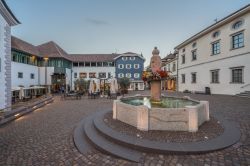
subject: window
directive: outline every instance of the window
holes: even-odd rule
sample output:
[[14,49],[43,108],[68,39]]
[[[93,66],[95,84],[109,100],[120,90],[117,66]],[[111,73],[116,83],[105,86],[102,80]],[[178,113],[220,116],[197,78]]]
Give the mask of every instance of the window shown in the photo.
[[212,36],[214,37],[212,38],[215,38],[219,36],[221,34],[219,33],[221,32],[218,31],[214,32]]
[[131,64],[126,64],[126,69],[131,69]]
[[191,73],[191,78],[192,82],[190,83],[196,83],[197,79],[196,81],[196,73]]
[[232,48],[235,49],[240,48],[244,46],[244,36],[243,32],[241,32],[232,36]]
[[96,73],[94,72],[90,72],[89,74],[89,78],[96,78]]
[[100,72],[99,74],[99,78],[106,78],[106,73],[104,72]]
[[243,21],[241,20],[239,21],[237,21],[237,22],[233,24],[232,28],[234,29],[238,29],[239,28],[243,25]]
[[23,73],[22,72],[18,72],[18,78],[23,78]]
[[30,76],[31,79],[34,79],[35,78],[35,74],[33,73],[31,73]]
[[239,67],[238,68],[234,68],[230,69],[232,70],[232,83],[243,83],[243,67]]
[[172,71],[175,72],[176,70],[176,63],[174,62],[172,67]]
[[119,64],[118,67],[119,69],[123,69],[124,67],[124,65],[123,64]]
[[84,62],[80,62],[79,65],[79,67],[84,67],[85,65],[85,63]]
[[131,73],[126,73],[126,77],[129,78],[131,78]]
[[87,73],[79,73],[79,77],[82,78],[87,78]]
[[181,77],[182,83],[185,83],[185,74],[181,74]]
[[168,64],[168,70],[166,71],[170,71],[170,64]]
[[108,66],[114,66],[114,62],[108,62]]
[[124,74],[123,73],[119,73],[118,76],[119,78],[123,78],[124,76]]
[[140,74],[138,73],[134,73],[134,78],[140,78]]
[[182,55],[182,64],[185,64],[185,55]]
[[197,60],[197,50],[193,50],[192,53],[192,61]]
[[111,72],[108,72],[108,78],[111,78]]
[[135,57],[130,57],[130,60],[135,60]]
[[139,69],[140,65],[138,64],[134,64],[134,68],[137,69]]
[[196,43],[195,41],[192,45],[193,49],[194,48],[196,47]]
[[103,62],[103,66],[106,67],[108,66],[108,62]]
[[91,62],[91,66],[95,67],[96,65],[97,67],[96,63],[97,62]]
[[97,62],[97,66],[100,67],[102,66],[102,62]]
[[127,60],[127,57],[122,57],[122,60],[125,61]]
[[182,52],[185,52],[185,48],[184,49],[183,47]]
[[73,67],[78,67],[78,63],[73,63]]
[[90,62],[85,62],[85,66],[88,67],[90,67]]
[[211,70],[211,83],[219,83],[219,70]]
[[77,73],[75,71],[74,76],[74,78],[77,78]]
[[212,44],[212,55],[215,55],[220,53],[220,42],[218,41],[213,43]]

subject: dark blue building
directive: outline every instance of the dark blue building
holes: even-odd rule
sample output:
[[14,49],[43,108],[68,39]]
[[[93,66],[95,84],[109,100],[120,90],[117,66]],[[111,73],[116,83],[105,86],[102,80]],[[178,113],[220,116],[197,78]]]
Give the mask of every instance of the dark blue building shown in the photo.
[[144,83],[141,78],[143,70],[144,70],[144,65],[145,59],[142,55],[130,52],[127,52],[116,57],[115,60],[115,75],[117,79],[126,77],[129,78],[131,83],[130,86],[129,90],[144,90]]

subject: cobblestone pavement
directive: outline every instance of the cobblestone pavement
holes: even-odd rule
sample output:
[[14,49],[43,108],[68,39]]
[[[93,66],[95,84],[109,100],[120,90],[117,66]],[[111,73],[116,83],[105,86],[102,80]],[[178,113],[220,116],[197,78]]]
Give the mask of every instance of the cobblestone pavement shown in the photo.
[[[69,100],[61,101],[59,97],[55,97],[54,103],[48,105],[16,120],[4,126],[0,127],[0,165],[5,166],[12,165],[21,166],[38,165],[36,166],[51,165],[124,165],[154,165],[158,166],[163,165],[176,165],[180,166],[191,165],[217,165],[221,166],[236,165],[250,165],[250,99],[227,96],[219,95],[214,95],[210,96],[176,93],[167,93],[170,95],[179,96],[188,95],[196,99],[203,100],[209,100],[211,113],[217,112],[222,114],[227,120],[239,122],[242,134],[240,142],[231,147],[227,148],[223,150],[211,153],[194,155],[173,155],[151,154],[144,154],[144,159],[140,164],[133,163],[104,154],[94,149],[90,154],[83,155],[78,152],[74,145],[72,136],[74,128],[81,119],[94,111],[98,111],[112,109],[112,100],[108,99],[89,99],[85,98],[81,100]],[[134,94],[139,93],[150,93],[147,91],[141,92],[134,92]]]

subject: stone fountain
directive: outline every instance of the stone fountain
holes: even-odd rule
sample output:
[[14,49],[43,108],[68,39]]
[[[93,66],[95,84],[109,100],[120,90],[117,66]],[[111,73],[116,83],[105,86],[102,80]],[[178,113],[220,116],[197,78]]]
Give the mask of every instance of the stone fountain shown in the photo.
[[160,73],[162,73],[161,68],[161,59],[159,55],[159,51],[156,46],[152,52],[151,63],[151,71],[145,74],[149,76],[147,78],[151,85],[151,96],[144,96],[140,95],[121,98],[113,101],[113,119],[116,119],[133,126],[140,130],[158,130],[181,131],[185,131],[196,132],[199,126],[205,122],[209,120],[209,105],[208,101],[199,101],[186,97],[181,98],[177,97],[163,96],[161,93],[161,77]]

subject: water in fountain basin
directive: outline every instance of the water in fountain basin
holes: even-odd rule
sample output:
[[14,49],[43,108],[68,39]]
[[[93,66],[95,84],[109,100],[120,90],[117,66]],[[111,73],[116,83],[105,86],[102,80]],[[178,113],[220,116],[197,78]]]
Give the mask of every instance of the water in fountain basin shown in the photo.
[[194,101],[185,99],[169,97],[162,97],[160,102],[154,102],[150,100],[150,97],[139,97],[135,98],[128,98],[120,100],[124,103],[129,104],[136,106],[144,105],[150,108],[184,108],[186,106],[191,106],[199,104],[199,103]]

